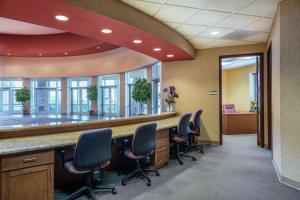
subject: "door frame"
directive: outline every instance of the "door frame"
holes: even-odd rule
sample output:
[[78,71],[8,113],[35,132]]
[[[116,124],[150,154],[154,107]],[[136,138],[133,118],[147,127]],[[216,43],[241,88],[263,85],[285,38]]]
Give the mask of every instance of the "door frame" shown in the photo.
[[272,43],[271,41],[267,50],[267,91],[267,96],[268,120],[268,149],[272,150],[273,143],[272,140]]
[[[85,87],[74,87],[72,88],[71,89],[71,114],[74,115],[88,115],[89,111],[85,112],[82,112],[82,105],[85,105],[81,102],[83,101],[82,98],[82,90],[84,89],[88,89]],[[78,100],[78,104],[75,104],[79,106],[78,108],[79,108],[78,112],[73,112],[73,90],[75,89],[77,90]],[[89,101],[91,100],[88,100],[88,108],[90,107],[90,103]]]
[[[102,100],[101,98],[101,114],[102,116],[106,116],[110,117],[117,116],[118,114],[118,112],[114,113],[111,112],[112,106],[113,104],[111,102],[111,98],[112,90],[110,89],[114,88],[116,93],[116,97],[117,95],[117,87],[118,89],[117,85],[110,85],[106,86],[101,86],[100,88]],[[104,89],[108,89],[109,93],[109,113],[105,113],[104,110]],[[117,107],[118,105],[119,104],[114,105]]]
[[[225,55],[219,56],[219,125],[220,123],[219,131],[219,135],[220,145],[224,144],[223,143],[222,124],[222,59],[225,58],[239,57],[252,56],[259,56],[259,64],[257,67],[256,71],[257,75],[259,70],[262,73],[259,73],[260,77],[256,78],[260,81],[261,89],[258,93],[259,97],[257,97],[261,99],[260,105],[260,109],[259,110],[261,118],[257,117],[258,122],[257,125],[262,124],[261,131],[259,135],[257,132],[257,136],[261,135],[260,136],[260,138],[257,138],[257,141],[260,141],[260,145],[263,149],[264,147],[264,94],[264,53],[262,52],[258,52],[258,53],[238,54],[229,55]],[[259,130],[258,128],[257,126],[257,130]]]

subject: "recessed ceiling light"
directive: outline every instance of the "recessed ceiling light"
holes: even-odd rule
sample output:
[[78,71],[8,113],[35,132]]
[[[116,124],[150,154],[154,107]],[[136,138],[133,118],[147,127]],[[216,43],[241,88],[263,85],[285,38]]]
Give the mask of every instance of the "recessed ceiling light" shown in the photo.
[[132,43],[138,44],[142,43],[142,40],[137,39],[132,41],[134,42]]
[[68,55],[68,52],[63,53],[66,55]]
[[67,21],[70,19],[68,17],[61,15],[56,15],[55,18],[60,21]]
[[221,33],[218,31],[213,31],[212,30],[211,35],[216,36],[214,35],[219,35]]
[[110,29],[102,29],[101,32],[107,34],[113,33],[112,32],[112,30]]
[[10,56],[12,54],[8,53],[7,52],[7,56]]
[[39,52],[39,56],[42,56],[44,54],[40,53]]
[[161,51],[161,48],[155,48],[152,50],[157,51]]
[[97,49],[100,49],[102,47],[98,46],[97,45]]
[[168,54],[167,57],[170,58],[174,57],[174,54]]

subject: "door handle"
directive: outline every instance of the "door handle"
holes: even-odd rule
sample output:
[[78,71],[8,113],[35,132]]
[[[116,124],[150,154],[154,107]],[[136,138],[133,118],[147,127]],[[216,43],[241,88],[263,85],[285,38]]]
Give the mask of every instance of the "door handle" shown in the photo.
[[34,157],[32,158],[26,158],[22,161],[25,163],[27,163],[34,162],[38,159]]

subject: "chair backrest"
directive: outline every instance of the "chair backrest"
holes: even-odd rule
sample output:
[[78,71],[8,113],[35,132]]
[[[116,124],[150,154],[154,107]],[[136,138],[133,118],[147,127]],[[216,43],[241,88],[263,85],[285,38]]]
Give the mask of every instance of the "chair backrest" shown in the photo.
[[179,135],[184,136],[188,135],[190,132],[190,126],[189,128],[190,121],[192,114],[193,113],[187,113],[183,115],[182,115],[178,123],[178,131]]
[[201,109],[197,110],[194,116],[193,121],[193,126],[194,130],[198,130],[199,131],[201,124],[201,116],[203,111],[204,110]]
[[134,153],[135,154],[140,155],[144,155],[154,150],[156,145],[156,133],[157,123],[155,122],[151,123],[144,124],[138,127],[135,132],[132,142],[132,149]]
[[235,105],[233,104],[224,104],[223,107],[224,112],[227,113],[235,113],[236,112],[235,107]]
[[111,158],[111,149],[112,133],[112,129],[97,129],[99,130],[95,130],[87,131],[81,134],[78,140],[78,142],[75,149],[74,160],[74,165],[76,169],[81,170],[94,169],[98,167],[102,164],[110,160]]

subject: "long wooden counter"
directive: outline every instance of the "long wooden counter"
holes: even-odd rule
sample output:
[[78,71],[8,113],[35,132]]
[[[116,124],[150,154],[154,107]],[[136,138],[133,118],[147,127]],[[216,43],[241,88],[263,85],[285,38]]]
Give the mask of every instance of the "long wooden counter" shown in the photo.
[[253,112],[238,112],[236,113],[222,113],[222,130],[223,134],[227,135],[242,134],[257,133],[257,113]]

